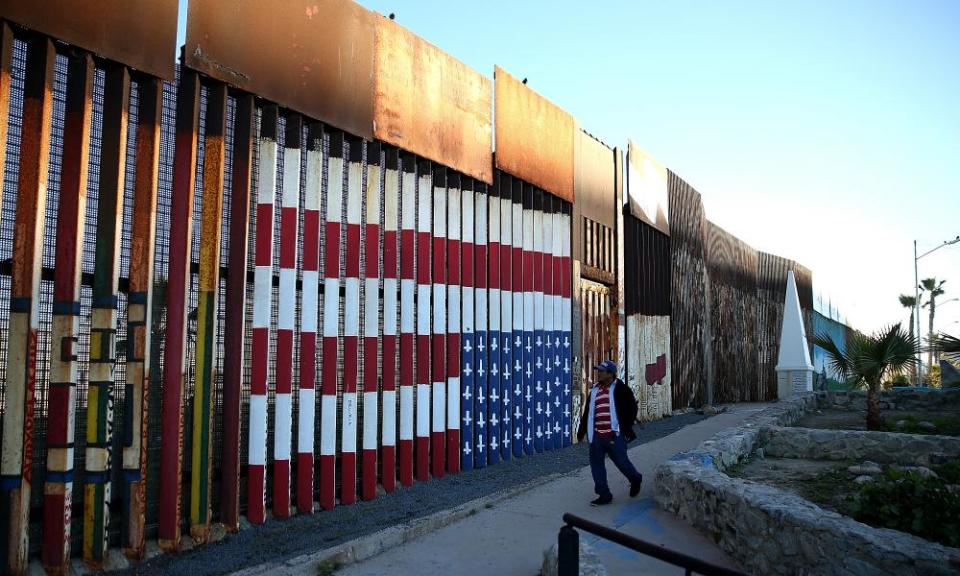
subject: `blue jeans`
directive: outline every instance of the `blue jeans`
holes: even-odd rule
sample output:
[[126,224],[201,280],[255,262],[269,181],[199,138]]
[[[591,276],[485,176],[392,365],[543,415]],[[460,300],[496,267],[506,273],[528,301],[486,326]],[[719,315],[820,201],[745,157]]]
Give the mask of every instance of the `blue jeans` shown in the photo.
[[620,435],[607,439],[594,438],[590,445],[589,460],[594,481],[596,495],[603,497],[612,496],[608,485],[605,464],[605,456],[609,455],[611,460],[617,468],[628,480],[633,485],[642,482],[642,476],[634,467],[627,454],[627,443]]

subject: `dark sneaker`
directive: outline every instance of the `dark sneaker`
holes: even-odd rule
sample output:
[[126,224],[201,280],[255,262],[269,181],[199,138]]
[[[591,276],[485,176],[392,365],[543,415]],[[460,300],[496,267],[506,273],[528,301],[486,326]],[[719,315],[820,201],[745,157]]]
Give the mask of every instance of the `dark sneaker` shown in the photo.
[[599,506],[606,505],[611,503],[613,499],[611,495],[606,496],[601,496],[590,502],[591,506]]
[[632,483],[630,487],[629,494],[631,498],[637,496],[641,490],[642,482],[642,475],[640,479],[637,483]]

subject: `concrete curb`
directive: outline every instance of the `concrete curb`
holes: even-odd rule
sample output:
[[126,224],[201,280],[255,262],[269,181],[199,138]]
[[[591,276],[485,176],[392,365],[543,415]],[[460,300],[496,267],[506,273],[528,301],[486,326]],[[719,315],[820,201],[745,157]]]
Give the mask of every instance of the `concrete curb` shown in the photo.
[[455,523],[490,507],[554,480],[576,472],[557,473],[541,477],[507,490],[478,498],[450,509],[443,510],[407,523],[394,525],[384,529],[320,551],[298,556],[284,561],[269,562],[234,572],[232,576],[289,576],[306,573],[315,574],[318,566],[341,567],[362,561]]

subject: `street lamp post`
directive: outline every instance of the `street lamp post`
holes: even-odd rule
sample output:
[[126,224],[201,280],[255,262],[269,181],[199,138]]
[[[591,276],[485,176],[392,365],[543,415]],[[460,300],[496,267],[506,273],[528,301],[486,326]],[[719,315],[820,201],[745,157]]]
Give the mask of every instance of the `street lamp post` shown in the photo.
[[915,307],[916,311],[915,316],[917,340],[916,351],[918,369],[916,371],[915,382],[915,386],[919,386],[921,377],[922,367],[921,355],[919,343],[921,339],[920,306],[920,299],[919,292],[920,288],[918,276],[918,260],[930,254],[943,247],[955,244],[960,243],[960,234],[952,240],[948,240],[921,255],[917,256],[917,241],[914,239],[915,277]]

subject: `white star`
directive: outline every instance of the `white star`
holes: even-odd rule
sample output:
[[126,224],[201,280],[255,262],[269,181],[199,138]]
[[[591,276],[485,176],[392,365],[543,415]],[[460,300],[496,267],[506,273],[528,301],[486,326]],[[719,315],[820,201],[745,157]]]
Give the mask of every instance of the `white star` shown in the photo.
[[527,434],[525,438],[526,443],[529,445],[532,443],[532,438],[530,434],[530,430],[528,428],[527,433]]
[[522,395],[522,392],[520,384],[518,383],[515,388],[514,393],[518,397]]
[[497,363],[492,363],[492,368],[491,366],[490,374],[496,377],[499,373],[497,366]]
[[497,450],[499,446],[496,436],[491,436],[491,449],[495,451]]
[[561,343],[559,337],[556,337],[555,345],[558,349],[560,347]]
[[560,402],[559,398],[555,398],[554,403],[556,407],[559,407],[560,403]]
[[467,455],[471,454],[471,451],[469,442],[465,442],[463,452],[466,456]]
[[536,383],[536,387],[535,389],[537,393],[541,393],[543,390],[542,385],[541,387],[541,382],[538,380]]
[[506,362],[504,368],[502,372],[504,380],[505,379],[509,379],[510,377],[510,367],[509,362]]
[[569,348],[570,345],[568,337],[565,336],[564,341],[564,346],[565,348]]
[[526,389],[526,399],[528,403],[530,401],[532,397],[531,390],[529,386],[527,386]]
[[472,396],[470,391],[470,387],[465,387],[464,391],[462,395],[464,399],[468,401],[470,400]]
[[536,344],[537,347],[541,347],[543,343],[541,338],[538,334]]
[[551,395],[551,384],[548,380],[546,383],[546,387],[545,391],[548,396]]
[[477,448],[478,452],[483,453],[484,448],[484,444],[483,435],[479,433],[478,437]]
[[491,418],[490,424],[495,427],[498,426],[499,422],[496,412],[493,412]]
[[532,418],[531,413],[529,409],[527,411],[526,422],[528,425],[532,422],[531,421]]
[[552,343],[548,337],[545,344],[547,348],[551,348],[552,347]]
[[499,347],[498,342],[498,338],[494,337],[492,339],[491,337],[491,342],[490,346],[492,351],[496,351]]
[[469,353],[473,350],[469,337],[465,339],[464,350],[465,351]]
[[532,376],[532,372],[530,364],[530,362],[527,362],[527,368],[526,373],[525,373],[528,378]]
[[514,345],[519,348],[522,344],[522,341],[519,335],[518,334],[515,338]]
[[477,373],[478,375],[482,377],[485,373],[483,367],[483,361],[481,358],[479,361],[479,367]]
[[537,360],[535,365],[538,370],[542,368],[543,365],[540,356],[538,356],[536,360]]
[[497,388],[493,388],[492,393],[491,391],[490,397],[491,401],[496,402],[500,399],[500,397],[498,393]]
[[569,429],[567,425],[565,425],[564,428],[564,435],[565,437],[569,437]]
[[563,367],[564,372],[568,374],[569,372],[569,363],[568,359],[565,358],[564,365],[564,369]]
[[555,424],[554,429],[555,432],[558,433],[560,432],[560,428],[559,424]]
[[481,430],[484,428],[485,424],[484,414],[481,410],[478,415],[479,417],[477,421],[476,420],[477,425]]
[[523,369],[518,358],[516,361],[515,359],[515,368],[514,368],[516,372],[519,372]]
[[514,437],[517,441],[521,440],[522,438],[521,429],[522,428],[518,427],[515,432]]
[[465,415],[463,419],[465,425],[469,427],[472,421],[471,414],[470,416],[470,411],[466,411]]
[[510,402],[510,398],[509,394],[505,394],[503,397],[503,404],[506,408],[507,405],[508,407]]
[[509,354],[511,346],[510,345],[510,339],[509,335],[504,335],[502,344],[503,354]]
[[545,434],[548,439],[550,439],[552,435],[552,431],[550,425],[546,426],[546,430]]
[[559,359],[559,355],[555,355],[554,360],[554,366],[559,367],[560,363]]
[[510,445],[510,435],[508,430],[505,430],[502,445],[505,449],[508,449]]
[[527,344],[525,348],[528,353],[530,352],[532,348],[531,343],[531,337],[529,336],[525,339],[527,340]]
[[549,402],[546,402],[546,408],[545,413],[548,418],[552,415],[551,408],[551,406]]
[[538,415],[542,414],[543,412],[542,405],[541,407],[541,402],[538,401],[536,405],[536,411]]
[[518,421],[522,416],[521,410],[519,404],[515,407],[514,418]]
[[463,370],[463,373],[468,377],[472,376],[473,371],[471,367],[470,368],[470,363],[468,362]]
[[480,336],[479,341],[479,343],[477,349],[482,352],[485,348],[483,341],[483,336]]
[[569,417],[570,414],[569,407],[568,405],[565,405],[564,414],[565,417]]
[[541,428],[542,427],[538,425],[536,431],[536,437],[539,438],[537,439],[542,438],[543,434]]

